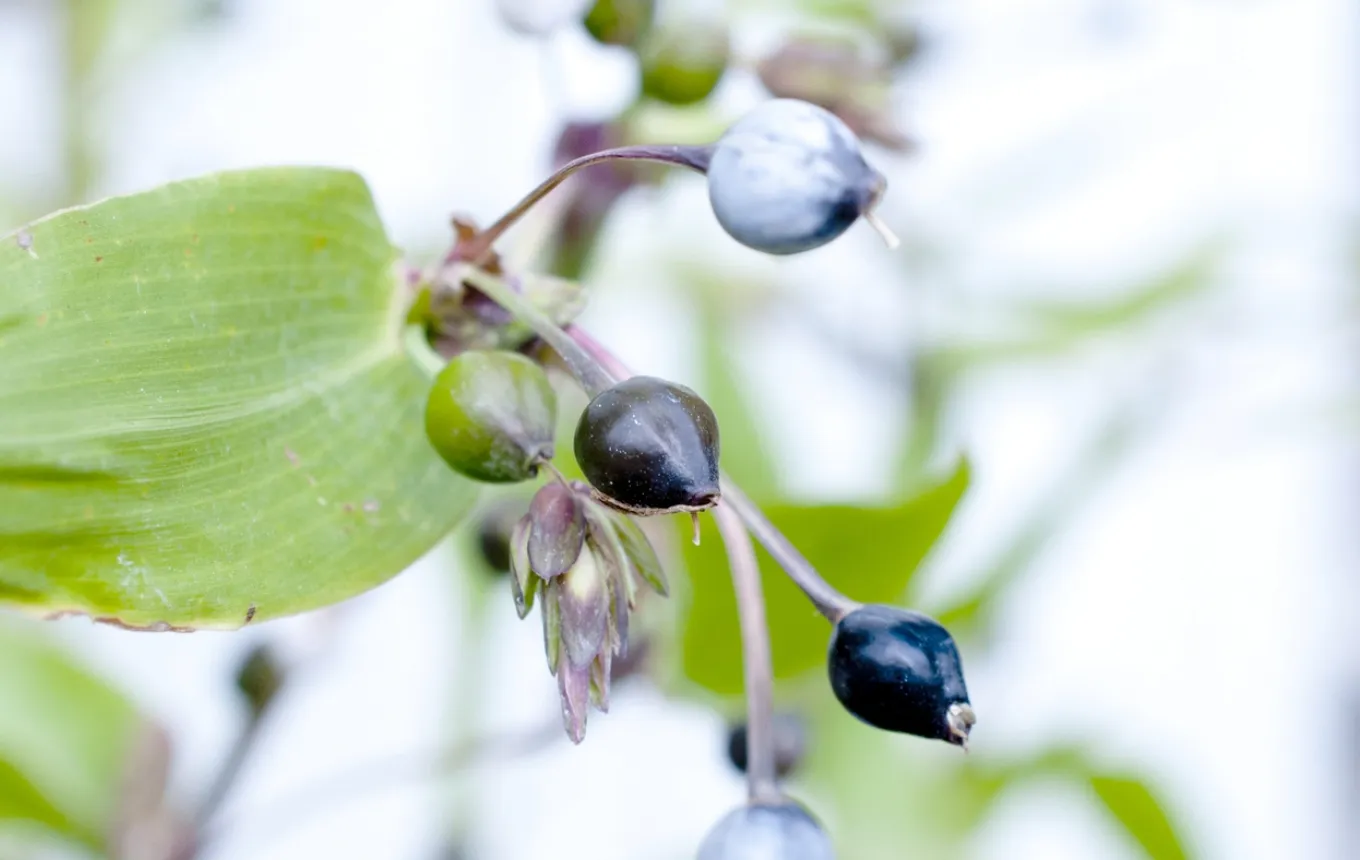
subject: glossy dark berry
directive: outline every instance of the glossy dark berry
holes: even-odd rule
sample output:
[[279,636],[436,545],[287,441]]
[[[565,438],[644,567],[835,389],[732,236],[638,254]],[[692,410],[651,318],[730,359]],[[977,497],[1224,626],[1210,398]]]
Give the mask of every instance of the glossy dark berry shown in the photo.
[[858,139],[845,123],[823,108],[795,99],[773,99],[758,106],[729,128],[715,145],[707,173],[710,202],[720,224],[734,239],[759,251],[782,255],[807,251],[832,241],[875,205],[887,185],[884,177],[865,162]]
[[[775,751],[775,766],[777,778],[783,779],[795,770],[802,761],[806,748],[806,731],[803,721],[797,714],[781,713],[774,716],[772,728]],[[730,729],[727,744],[728,756],[733,766],[743,774],[747,770],[747,724],[743,723]]]
[[843,706],[862,721],[879,728],[965,745],[974,721],[957,648],[950,634],[937,622],[922,614],[884,605],[867,605],[850,612],[836,624],[829,649],[829,672],[832,688]]
[[720,495],[718,473],[719,447],[718,423],[711,409],[695,392],[683,386],[652,377],[632,377],[598,394],[584,410],[575,433],[574,451],[580,467],[601,500],[617,508],[640,515],[705,509],[715,505]]
[[524,481],[534,476],[542,462],[552,457],[556,417],[556,396],[542,368],[524,355],[506,351],[467,351],[453,358],[436,376],[427,401],[425,416],[426,435],[437,452],[455,471],[479,481],[497,483]]
[[747,805],[734,810],[724,817],[707,835],[698,852],[697,860],[834,860],[835,854],[831,841],[818,822],[801,806],[791,801],[775,805]]

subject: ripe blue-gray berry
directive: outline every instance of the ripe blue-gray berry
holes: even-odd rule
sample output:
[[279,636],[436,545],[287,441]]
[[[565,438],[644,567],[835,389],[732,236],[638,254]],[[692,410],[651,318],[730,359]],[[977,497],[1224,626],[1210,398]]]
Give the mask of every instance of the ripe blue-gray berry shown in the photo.
[[837,623],[829,648],[829,672],[832,688],[845,709],[860,719],[878,728],[942,740],[965,747],[975,718],[971,708],[957,648],[950,634],[937,622],[921,614],[889,606],[867,605],[850,612]]
[[737,242],[767,253],[783,255],[807,251],[832,241],[874,206],[886,187],[885,177],[865,162],[858,140],[844,122],[820,107],[795,99],[773,99],[758,106],[729,128],[715,145],[707,172],[710,203],[720,224]]
[[748,805],[735,809],[727,815],[709,832],[699,850],[697,860],[834,860],[835,853],[829,837],[814,818],[797,803],[786,801],[777,805]]

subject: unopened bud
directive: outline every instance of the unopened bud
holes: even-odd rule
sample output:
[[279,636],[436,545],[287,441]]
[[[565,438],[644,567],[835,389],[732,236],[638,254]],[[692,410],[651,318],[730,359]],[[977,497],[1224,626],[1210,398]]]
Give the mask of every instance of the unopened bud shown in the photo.
[[528,560],[531,570],[542,579],[551,579],[568,571],[580,556],[585,539],[585,520],[581,501],[571,489],[559,482],[549,482],[538,491],[531,502],[529,514]]

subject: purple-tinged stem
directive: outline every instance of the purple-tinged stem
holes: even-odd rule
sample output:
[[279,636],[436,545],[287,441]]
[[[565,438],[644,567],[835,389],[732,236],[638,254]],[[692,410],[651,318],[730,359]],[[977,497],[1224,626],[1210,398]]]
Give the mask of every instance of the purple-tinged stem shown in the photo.
[[537,203],[574,173],[582,169],[611,161],[630,160],[664,163],[688,168],[700,172],[706,172],[712,152],[712,146],[660,145],[636,145],[609,149],[576,158],[561,167],[530,192],[505,214],[458,250],[459,259],[479,266],[486,262],[496,241]]
[[773,667],[760,574],[753,544],[740,516],[727,503],[720,503],[712,512],[725,546],[736,596],[743,649],[744,682],[747,705],[747,765],[746,770],[749,800],[754,803],[778,803],[781,799],[776,774],[775,748],[773,732]]

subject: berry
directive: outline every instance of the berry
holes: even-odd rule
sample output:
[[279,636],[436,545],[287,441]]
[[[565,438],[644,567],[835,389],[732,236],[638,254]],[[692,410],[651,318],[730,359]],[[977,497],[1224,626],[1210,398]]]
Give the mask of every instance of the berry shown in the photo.
[[644,94],[659,101],[678,106],[695,104],[706,98],[715,90],[727,67],[730,50],[730,38],[725,25],[695,27],[691,29],[669,28],[652,32],[640,50],[641,89]]
[[794,99],[773,99],[758,106],[729,128],[715,145],[708,171],[709,198],[718,223],[738,242],[769,254],[786,255],[814,249],[838,237],[856,220],[871,210],[887,186],[885,178],[865,162],[858,140],[844,122],[820,107]]
[[600,393],[585,408],[575,434],[575,454],[580,467],[602,502],[636,515],[704,510],[716,504],[720,495],[718,473],[719,446],[718,425],[711,408],[691,389],[653,377],[632,377]]
[[724,817],[707,835],[698,852],[698,860],[834,860],[835,854],[830,839],[817,821],[801,805],[787,801],[776,805],[750,805],[737,808]]
[[540,464],[552,458],[556,414],[556,398],[544,370],[526,356],[506,351],[467,351],[455,357],[437,375],[427,401],[425,417],[426,433],[434,448],[454,470],[472,479],[492,483],[518,482],[534,477]]
[[939,623],[919,613],[882,605],[867,605],[850,612],[836,624],[829,649],[829,674],[833,690],[844,707],[861,720],[879,728],[965,745],[975,718],[970,705],[957,648],[950,634]]
[[515,501],[499,502],[485,511],[478,525],[477,544],[480,555],[488,570],[495,574],[502,575],[509,572],[511,563],[510,542],[511,534],[516,522],[523,513],[523,503]]
[[635,46],[650,29],[655,15],[656,0],[596,0],[583,19],[584,28],[600,44],[629,47]]
[[[802,761],[806,746],[806,732],[803,722],[795,713],[775,714],[772,727],[774,736],[776,775],[781,779],[787,777]],[[729,730],[727,747],[729,759],[736,769],[745,774],[747,766],[747,724],[743,723]]]

